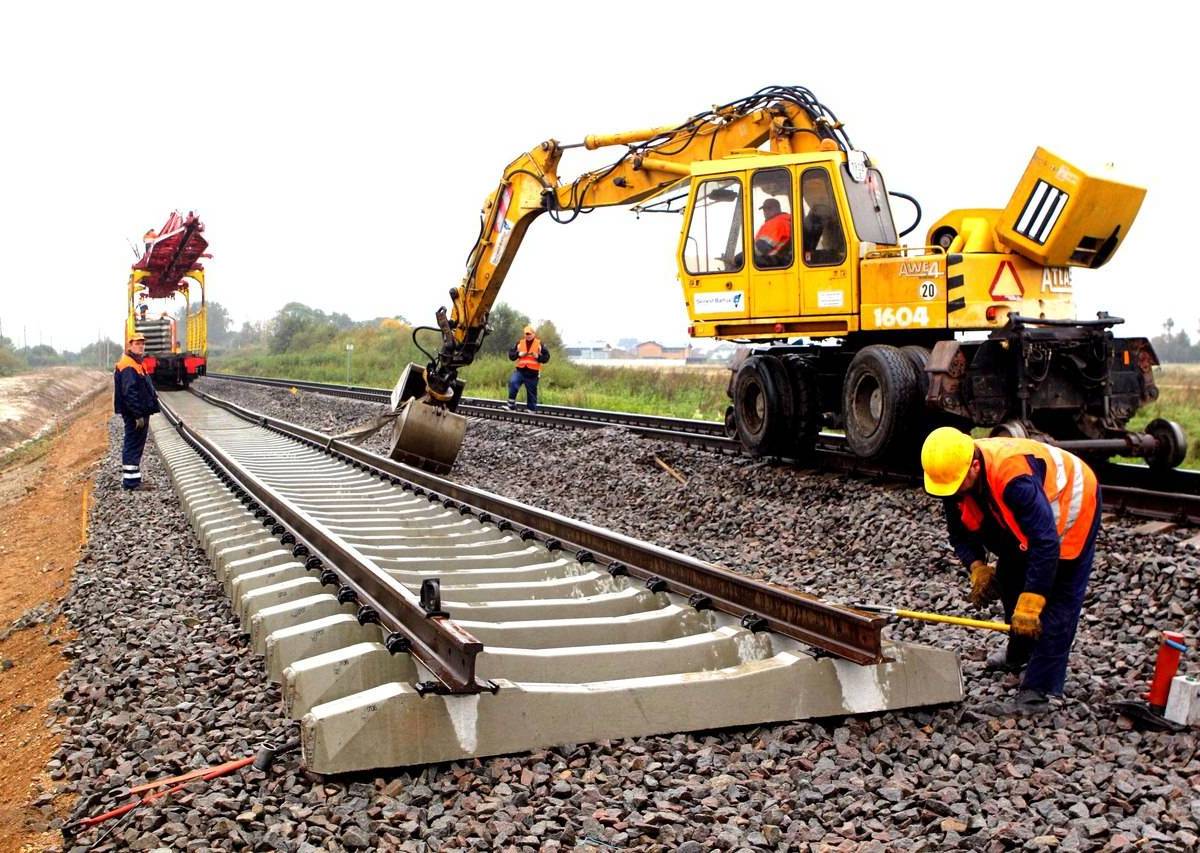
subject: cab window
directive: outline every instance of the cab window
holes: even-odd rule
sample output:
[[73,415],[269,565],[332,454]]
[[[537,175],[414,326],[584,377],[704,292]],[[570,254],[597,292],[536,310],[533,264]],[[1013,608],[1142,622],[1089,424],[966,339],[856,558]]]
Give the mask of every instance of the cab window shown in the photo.
[[896,245],[898,240],[882,175],[877,169],[869,169],[865,180],[861,182],[854,181],[847,166],[842,165],[843,182],[856,233],[861,241],[885,245]]
[[803,255],[805,264],[811,267],[840,265],[846,260],[846,240],[829,176],[825,169],[807,169],[801,177],[801,193],[803,220]]
[[759,269],[785,268],[791,266],[794,255],[793,236],[791,175],[787,169],[770,169],[755,172],[751,184],[751,195],[754,207],[752,220],[754,232],[753,254],[755,267]]
[[744,266],[743,245],[743,186],[737,178],[709,179],[700,184],[696,193],[683,252],[685,269],[692,275],[733,272],[740,270]]

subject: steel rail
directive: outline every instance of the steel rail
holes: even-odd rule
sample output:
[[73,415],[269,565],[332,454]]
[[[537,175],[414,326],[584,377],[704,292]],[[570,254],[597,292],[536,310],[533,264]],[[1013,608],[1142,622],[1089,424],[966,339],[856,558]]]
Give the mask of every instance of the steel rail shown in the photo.
[[[159,397],[163,414],[185,441],[190,445],[225,479],[241,488],[251,501],[270,514],[264,521],[264,527],[277,522],[289,530],[310,556],[305,566],[313,571],[320,568],[311,558],[336,571],[341,581],[354,591],[357,602],[370,611],[359,610],[359,621],[377,621],[385,628],[408,641],[409,650],[442,684],[446,693],[475,693],[496,688],[493,683],[476,678],[476,657],[484,647],[476,638],[443,615],[431,615],[422,608],[417,597],[385,572],[377,568],[247,469],[199,431],[187,425],[164,397]],[[270,430],[268,419],[257,416],[248,419]],[[304,557],[305,551],[294,549],[293,554]]]
[[750,629],[770,629],[826,653],[862,664],[883,662],[881,631],[887,620],[827,602],[818,598],[744,576],[685,555],[457,483],[380,456],[307,427],[263,415],[193,389],[192,393],[233,415],[299,441],[397,483],[403,482],[449,507],[522,528],[524,538],[542,537],[548,547],[575,550],[580,561],[598,560],[612,574],[626,574],[643,580],[648,588],[684,596],[697,608],[712,607],[734,616]]
[[[738,440],[725,436],[722,423],[563,407],[541,406],[537,412],[509,411],[501,401],[464,397],[458,411],[468,415],[548,427],[597,428],[619,426],[639,435],[731,453],[745,453]],[[1110,462],[1094,467],[1103,487],[1105,507],[1130,516],[1174,521],[1181,524],[1200,525],[1200,472],[1181,468],[1157,472],[1144,465]],[[821,432],[814,455],[802,460],[792,460],[803,467],[837,470],[861,476],[904,482],[920,482],[917,471],[855,457],[846,447],[845,438],[841,434]],[[380,389],[226,374],[208,374],[213,378],[280,387],[295,387],[319,393],[385,403],[390,402],[390,392]]]

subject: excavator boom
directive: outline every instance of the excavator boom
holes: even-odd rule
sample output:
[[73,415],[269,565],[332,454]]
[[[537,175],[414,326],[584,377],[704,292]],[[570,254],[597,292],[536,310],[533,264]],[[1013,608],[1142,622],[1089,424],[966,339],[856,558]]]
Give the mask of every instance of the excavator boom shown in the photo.
[[[854,151],[838,118],[807,89],[793,86],[772,86],[740,99],[698,113],[678,124],[618,133],[588,135],[581,144],[563,145],[552,138],[518,157],[507,166],[498,185],[483,204],[479,234],[471,250],[462,282],[450,291],[451,309],[439,308],[436,317],[442,345],[423,371],[410,365],[396,391],[402,402],[416,400],[400,418],[393,442],[394,455],[445,472],[456,458],[462,435],[461,424],[448,428],[445,413],[412,411],[413,406],[445,407],[462,392],[456,371],[472,362],[487,332],[488,315],[530,224],[544,213],[563,225],[596,207],[636,204],[658,196],[690,178],[694,162],[719,159],[743,150],[753,150],[769,141],[773,153],[796,153],[840,149],[862,164],[866,156]],[[594,150],[612,146],[625,146],[625,152],[609,166],[584,173],[564,184],[557,171],[564,151],[578,147]]]

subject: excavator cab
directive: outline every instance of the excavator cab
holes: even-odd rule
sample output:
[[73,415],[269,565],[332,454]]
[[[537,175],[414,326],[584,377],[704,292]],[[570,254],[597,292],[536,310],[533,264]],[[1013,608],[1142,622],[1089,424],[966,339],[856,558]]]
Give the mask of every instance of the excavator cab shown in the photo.
[[[863,230],[881,244],[895,243],[896,235],[881,176],[874,168],[867,171],[867,180],[846,188],[849,177],[842,152],[819,152],[783,156],[758,151],[696,165],[679,250],[680,277],[691,314],[693,336],[760,339],[843,334],[857,329],[857,258]],[[860,212],[867,218],[863,224],[857,220]]]

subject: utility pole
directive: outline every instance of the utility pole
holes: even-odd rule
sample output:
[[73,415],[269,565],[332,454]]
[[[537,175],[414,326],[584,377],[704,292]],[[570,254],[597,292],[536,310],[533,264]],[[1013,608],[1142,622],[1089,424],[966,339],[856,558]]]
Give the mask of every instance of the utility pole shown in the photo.
[[347,343],[345,347],[347,354],[346,385],[350,387],[351,381],[351,371],[352,355],[354,348],[354,343]]

